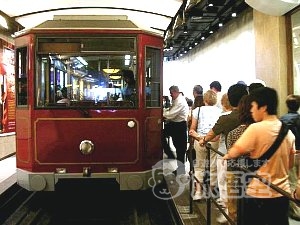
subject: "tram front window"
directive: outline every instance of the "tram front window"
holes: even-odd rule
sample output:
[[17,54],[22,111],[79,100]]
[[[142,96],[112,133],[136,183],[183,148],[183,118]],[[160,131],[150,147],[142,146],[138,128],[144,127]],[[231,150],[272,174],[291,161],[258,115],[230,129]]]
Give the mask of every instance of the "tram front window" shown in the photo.
[[133,108],[138,106],[138,100],[136,91],[139,88],[133,87],[134,91],[129,98],[124,94],[128,84],[124,76],[124,71],[132,71],[133,79],[136,79],[136,41],[134,37],[130,38],[122,38],[105,37],[101,38],[48,38],[40,38],[38,42],[37,67],[36,78],[36,108],[78,107]]

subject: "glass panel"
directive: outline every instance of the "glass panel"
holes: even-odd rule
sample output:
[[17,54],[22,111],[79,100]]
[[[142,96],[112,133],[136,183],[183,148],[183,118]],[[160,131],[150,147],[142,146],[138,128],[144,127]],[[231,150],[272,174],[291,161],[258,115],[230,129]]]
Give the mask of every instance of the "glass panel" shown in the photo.
[[291,16],[292,24],[292,28],[293,48],[293,62],[294,70],[293,74],[294,76],[293,80],[294,78],[293,84],[294,82],[294,94],[295,94],[299,95],[300,93],[299,85],[300,81],[300,11],[298,11]]
[[162,102],[160,94],[161,80],[161,53],[160,49],[150,48],[152,47],[146,47],[146,54],[145,71],[146,69],[145,76],[145,80],[146,88],[145,86],[146,102],[146,107],[161,107]]
[[[89,38],[83,37],[81,38],[38,38],[38,44],[36,86],[36,106],[39,108],[75,107],[96,108],[134,108],[138,106],[136,82],[136,41],[135,37],[107,37]],[[129,73],[133,82],[128,83],[127,73]]]
[[27,47],[23,47],[16,50],[16,69],[17,67],[16,74],[17,83],[16,81],[17,90],[17,96],[16,94],[17,100],[17,106],[26,106],[28,103],[28,98],[27,100],[28,92],[27,86],[28,88],[27,81]]

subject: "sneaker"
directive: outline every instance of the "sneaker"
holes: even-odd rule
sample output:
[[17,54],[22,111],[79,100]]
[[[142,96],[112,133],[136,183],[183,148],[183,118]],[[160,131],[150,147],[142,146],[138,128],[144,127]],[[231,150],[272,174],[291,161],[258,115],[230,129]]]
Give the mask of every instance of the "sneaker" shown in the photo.
[[300,221],[300,206],[297,206],[296,203],[292,202],[290,202],[289,209],[289,217],[295,220]]
[[227,219],[220,211],[219,214],[216,219],[217,222],[221,224],[227,223],[228,220]]
[[196,192],[194,196],[193,195],[193,200],[196,201],[203,199],[203,197],[201,193],[202,192]]

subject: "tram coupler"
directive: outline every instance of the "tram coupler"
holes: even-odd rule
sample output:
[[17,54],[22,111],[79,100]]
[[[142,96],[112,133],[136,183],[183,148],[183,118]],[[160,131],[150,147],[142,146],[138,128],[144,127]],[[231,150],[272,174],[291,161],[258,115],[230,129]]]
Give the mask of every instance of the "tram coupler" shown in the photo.
[[91,175],[91,167],[83,167],[83,176],[86,177],[90,177]]

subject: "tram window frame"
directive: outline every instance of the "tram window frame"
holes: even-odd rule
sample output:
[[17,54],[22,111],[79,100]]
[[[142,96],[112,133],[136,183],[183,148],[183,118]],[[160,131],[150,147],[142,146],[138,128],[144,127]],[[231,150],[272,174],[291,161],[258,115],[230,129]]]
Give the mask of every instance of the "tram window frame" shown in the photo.
[[17,89],[16,99],[17,107],[24,107],[28,106],[28,48],[29,47],[25,46],[16,49],[16,91]]
[[[137,67],[136,63],[137,53],[137,45],[136,36],[121,36],[113,37],[105,35],[96,37],[60,37],[56,38],[42,37],[37,38],[36,73],[35,85],[36,87],[36,100],[35,107],[39,109],[60,108],[112,108],[116,109],[138,108],[138,93],[134,92],[135,97],[129,100],[124,99],[123,93],[124,83],[122,72],[123,69],[132,70],[137,81]],[[70,104],[58,104],[57,94],[60,90],[58,87],[66,87],[68,96],[70,100]],[[98,69],[90,72],[88,68],[90,64],[85,65],[84,59],[93,58],[99,60],[99,65],[93,60],[93,68]],[[122,66],[117,74],[111,74],[107,73],[102,70],[113,67],[117,64]],[[73,67],[75,62],[70,59],[82,64],[77,68]],[[96,49],[92,49],[92,43],[97,43]],[[127,63],[129,54],[129,65],[124,63],[127,55]],[[111,42],[112,47],[109,49],[108,42],[113,39]],[[121,78],[117,79],[112,79],[113,75]],[[136,86],[135,90],[139,90]],[[94,85],[96,81],[98,84]]]
[[162,58],[162,53],[160,49],[149,46],[145,46],[145,89],[146,107],[149,108],[158,108],[162,106],[161,86],[162,68],[161,60]]

